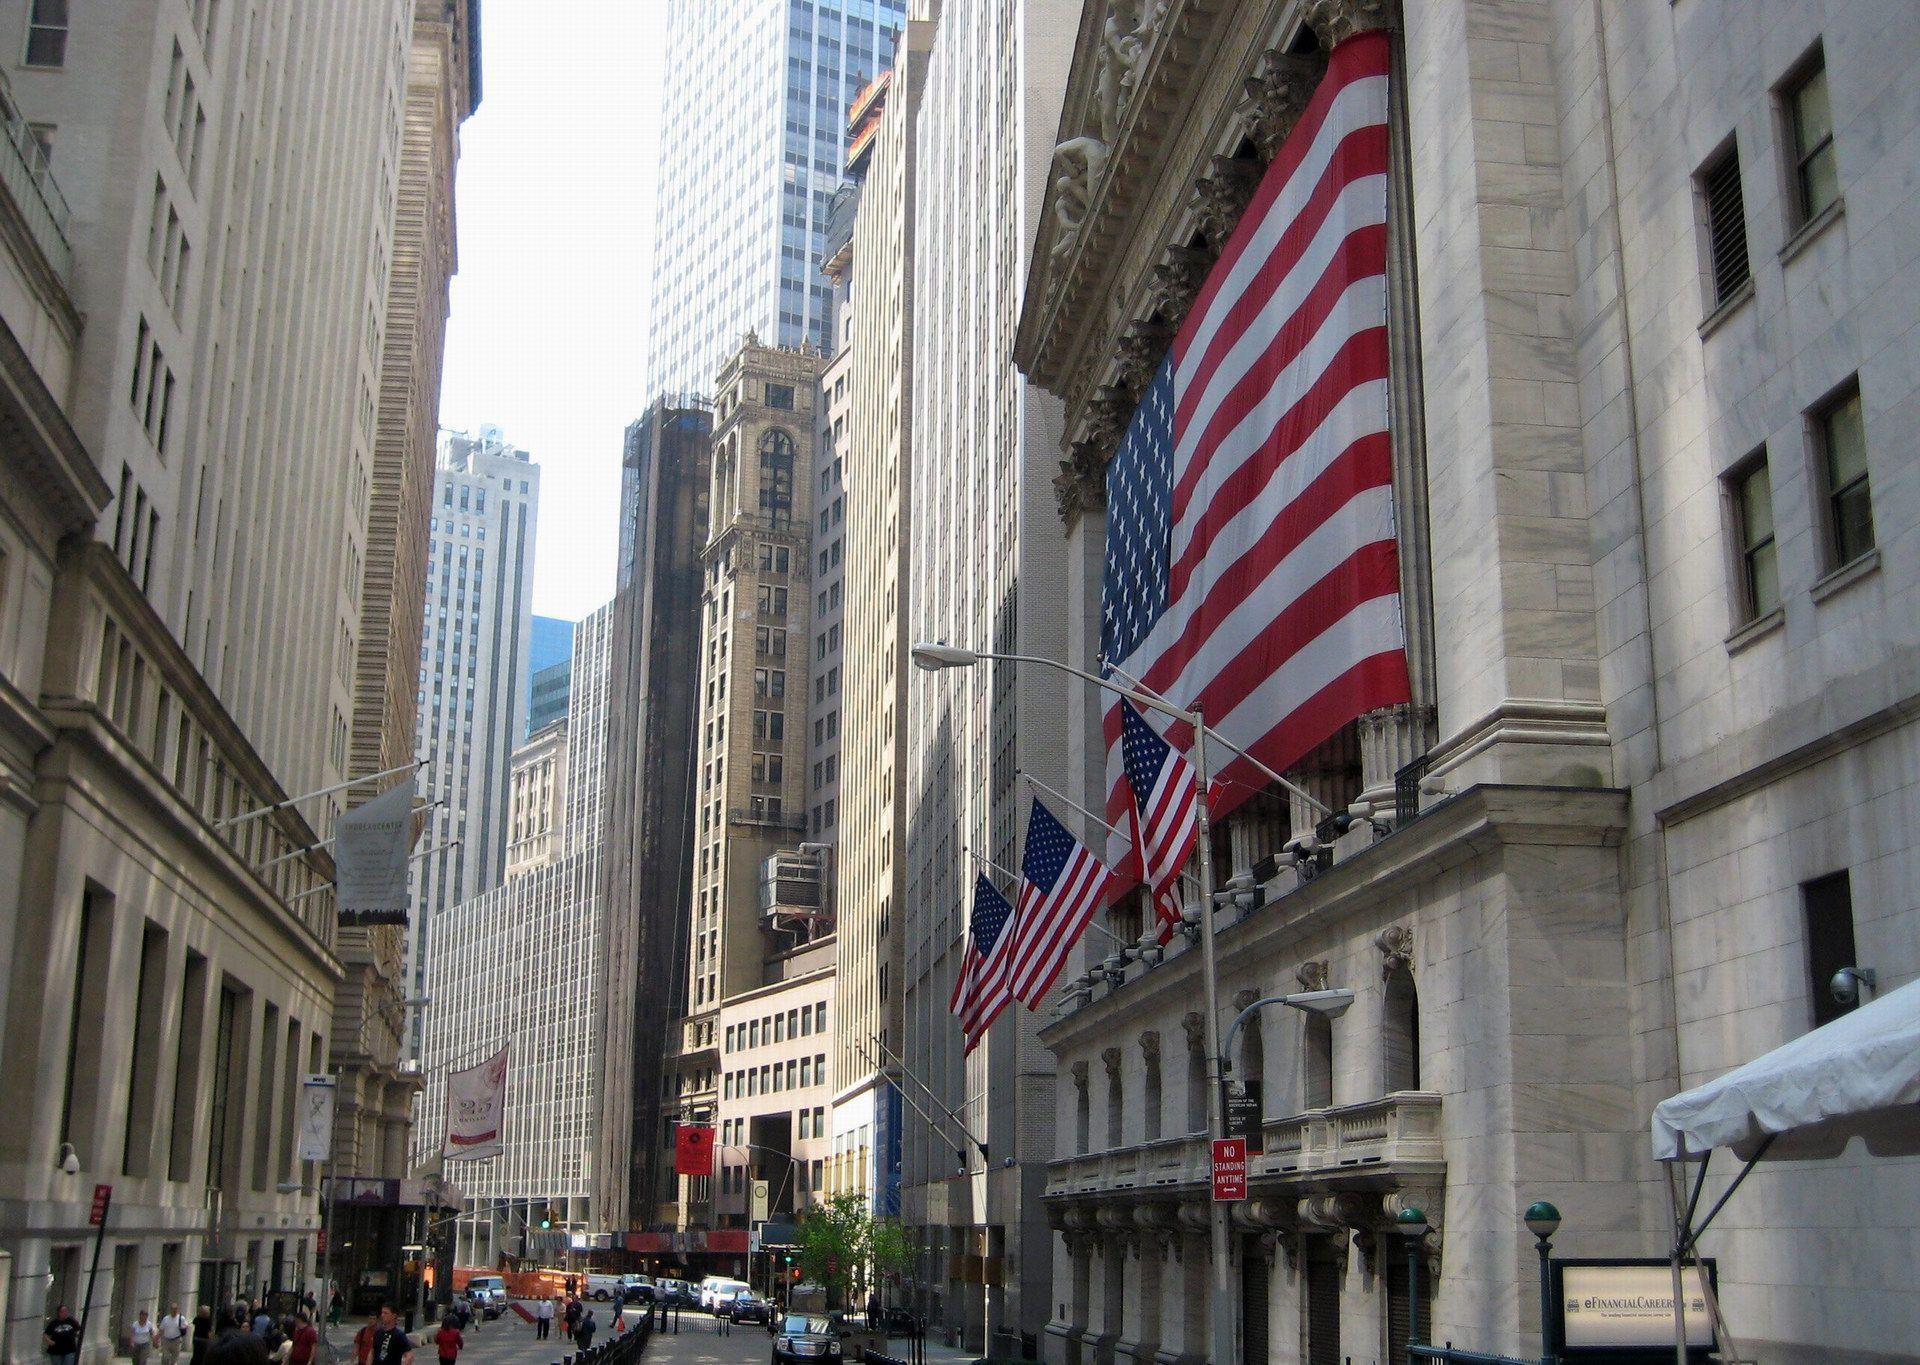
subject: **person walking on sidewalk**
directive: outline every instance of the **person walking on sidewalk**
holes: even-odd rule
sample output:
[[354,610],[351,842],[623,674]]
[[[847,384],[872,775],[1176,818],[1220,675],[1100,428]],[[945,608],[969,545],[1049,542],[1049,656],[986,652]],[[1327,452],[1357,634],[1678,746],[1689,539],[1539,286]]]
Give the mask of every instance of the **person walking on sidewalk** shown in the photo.
[[139,1309],[135,1318],[128,1326],[128,1336],[134,1365],[146,1365],[150,1358],[156,1327],[147,1308]]
[[549,1340],[554,1314],[554,1301],[550,1298],[543,1298],[536,1306],[536,1340]]
[[80,1349],[80,1327],[65,1305],[60,1304],[43,1331],[44,1348],[51,1365],[77,1365]]
[[315,1365],[316,1352],[319,1342],[319,1333],[309,1312],[303,1311],[295,1315],[286,1365]]
[[583,1308],[574,1332],[575,1340],[580,1351],[585,1352],[590,1348],[597,1326],[591,1308]]
[[460,1352],[464,1345],[464,1338],[453,1315],[449,1313],[434,1336],[433,1340],[437,1350],[440,1365],[456,1365]]
[[177,1365],[189,1332],[189,1321],[182,1315],[177,1302],[170,1305],[168,1314],[160,1319],[157,1326],[162,1365]]

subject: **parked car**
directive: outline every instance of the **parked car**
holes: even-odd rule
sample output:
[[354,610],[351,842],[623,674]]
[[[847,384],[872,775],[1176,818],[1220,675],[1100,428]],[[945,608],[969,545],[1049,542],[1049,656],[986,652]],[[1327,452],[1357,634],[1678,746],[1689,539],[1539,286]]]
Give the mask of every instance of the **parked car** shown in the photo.
[[843,1343],[850,1334],[841,1318],[833,1314],[796,1314],[786,1316],[773,1340],[771,1365],[819,1365],[823,1361],[839,1361],[843,1354]]
[[750,1287],[737,1281],[716,1286],[710,1296],[710,1310],[715,1317],[731,1317],[736,1299],[741,1294],[752,1295]]
[[504,1278],[497,1275],[477,1275],[470,1278],[463,1293],[467,1300],[483,1320],[498,1319],[508,1308],[508,1295]]
[[710,1312],[718,1313],[723,1294],[728,1301],[735,1294],[742,1290],[749,1290],[750,1286],[740,1280],[722,1276],[709,1276],[700,1283],[700,1307]]
[[588,1273],[585,1278],[583,1297],[596,1301],[604,1302],[620,1299],[625,1291],[621,1275]]
[[621,1276],[623,1300],[628,1303],[652,1303],[656,1295],[655,1283],[649,1276],[638,1274],[627,1274]]
[[771,1310],[767,1302],[749,1289],[743,1289],[732,1296],[727,1306],[727,1314],[733,1323],[765,1323]]
[[655,1292],[657,1301],[669,1307],[695,1307],[696,1297],[692,1284],[682,1279],[668,1277],[655,1280]]

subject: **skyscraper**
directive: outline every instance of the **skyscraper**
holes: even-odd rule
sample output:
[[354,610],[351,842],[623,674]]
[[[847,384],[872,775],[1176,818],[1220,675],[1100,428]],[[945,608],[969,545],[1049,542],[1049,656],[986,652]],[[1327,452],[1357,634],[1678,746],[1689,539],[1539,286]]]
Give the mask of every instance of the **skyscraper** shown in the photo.
[[528,669],[529,702],[524,734],[529,737],[566,716],[569,702],[573,621],[536,615],[532,618]]
[[444,434],[431,516],[426,619],[421,649],[420,751],[430,756],[422,793],[443,803],[431,812],[421,849],[459,839],[459,845],[415,862],[407,959],[413,995],[423,993],[435,914],[500,884],[506,856],[509,757],[525,733],[531,616],[530,603],[540,471],[525,451],[508,445],[497,427],[485,426],[478,435]]
[[830,291],[816,273],[831,201],[843,169],[845,106],[891,57],[894,35],[904,20],[903,0],[672,0],[668,25],[650,347],[657,393],[713,393],[721,367],[749,331],[780,347],[828,347]]
[[599,959],[604,974],[602,1100],[594,1179],[595,1207],[609,1227],[645,1228],[672,1217],[671,1123],[663,1120],[663,1056],[684,1004],[687,977],[688,909],[693,863],[695,728],[700,679],[686,661],[698,657],[701,635],[702,553],[707,539],[712,416],[705,407],[681,407],[661,399],[627,429],[623,453],[619,585],[613,605],[602,897],[609,948]]
[[556,1231],[588,1224],[601,1080],[601,974],[594,969],[606,939],[599,890],[612,608],[605,605],[579,622],[573,636],[573,687],[563,727],[563,755],[555,755],[552,735],[543,735],[513,753],[514,828],[545,831],[545,852],[516,862],[514,876],[442,912],[425,979],[432,999],[422,1057],[426,1081],[415,1161],[437,1163],[444,1132],[445,1076],[507,1045],[510,1065],[503,1129],[504,1151],[497,1160],[448,1164],[445,1172],[466,1196],[465,1212],[455,1229],[457,1263],[491,1266],[503,1252],[534,1255],[539,1206],[557,1213]]
[[[1009,358],[1047,165],[1026,131],[1056,125],[1078,4],[1060,0],[1008,4],[1005,22],[985,23],[957,5],[941,11],[916,119],[911,422],[910,636],[999,652],[1064,657],[1067,553],[1052,529],[1060,405],[1024,382]],[[970,1347],[1008,1356],[1043,1330],[1050,1311],[1051,1238],[1038,1200],[1052,1144],[1054,1078],[1032,1014],[1009,1008],[980,1047],[965,1055],[947,1001],[963,955],[976,852],[1007,869],[1018,865],[1023,771],[1056,785],[1063,779],[1067,736],[1059,721],[1060,678],[1039,668],[1004,665],[913,676],[908,687],[908,865],[903,927],[908,939],[905,1061],[992,1150],[992,1169],[970,1149],[965,1177],[954,1176],[954,1138],[923,1123],[906,1127],[902,1207],[919,1229],[930,1316],[962,1331]]]

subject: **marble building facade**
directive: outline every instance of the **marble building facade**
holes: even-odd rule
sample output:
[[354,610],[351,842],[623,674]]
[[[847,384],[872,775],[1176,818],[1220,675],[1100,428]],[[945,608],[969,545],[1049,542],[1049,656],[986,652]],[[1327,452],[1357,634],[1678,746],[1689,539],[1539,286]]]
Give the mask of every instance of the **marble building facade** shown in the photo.
[[[1340,40],[1386,28],[1394,49],[1388,292],[1396,509],[1415,704],[1362,718],[1292,777],[1356,818],[1343,830],[1273,798],[1231,818],[1215,845],[1237,873],[1310,831],[1332,852],[1268,880],[1262,907],[1219,911],[1220,1007],[1303,986],[1351,986],[1357,1002],[1331,1025],[1270,1010],[1229,1057],[1233,1079],[1263,1082],[1265,1150],[1234,1213],[1240,1347],[1248,1360],[1386,1359],[1406,1341],[1410,1273],[1420,1274],[1421,1332],[1483,1351],[1538,1350],[1534,1249],[1519,1212],[1536,1198],[1559,1205],[1561,1255],[1663,1256],[1665,1199],[1647,1135],[1652,1105],[1824,1022],[1836,965],[1872,966],[1885,989],[1915,974],[1915,612],[1915,460],[1901,436],[1914,406],[1914,307],[1891,283],[1912,265],[1916,102],[1900,76],[1920,55],[1920,32],[1901,3],[1515,0],[1255,0],[1224,4],[1117,0],[1084,7],[1015,352],[1026,374],[1066,404],[1059,497],[1072,584],[1069,656],[1096,653],[1105,460],[1221,244]],[[1104,942],[1071,967],[1094,978],[1040,1035],[1058,1061],[1057,1141],[1043,1196],[1055,1235],[1050,1360],[1208,1359],[1204,1107],[1196,953],[1103,974]],[[1913,1236],[1914,1163],[1853,1152],[1826,1164],[1776,1163],[1752,1176],[1708,1239],[1730,1324],[1749,1356],[1766,1362],[1893,1360],[1916,1340],[1916,1297],[1890,1268]],[[1074,794],[1093,806],[1104,782],[1095,714],[1068,710]],[[1409,1205],[1429,1216],[1416,1273],[1389,1225]]]

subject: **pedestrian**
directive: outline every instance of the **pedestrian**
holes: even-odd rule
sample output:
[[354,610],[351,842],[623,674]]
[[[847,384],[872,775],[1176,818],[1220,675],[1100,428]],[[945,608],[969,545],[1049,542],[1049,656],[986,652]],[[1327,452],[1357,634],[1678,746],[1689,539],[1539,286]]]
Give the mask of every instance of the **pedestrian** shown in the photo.
[[441,1365],[454,1365],[464,1344],[464,1338],[454,1316],[450,1313],[443,1321],[433,1338]]
[[304,1311],[296,1315],[293,1330],[290,1335],[290,1348],[288,1356],[288,1365],[313,1365],[319,1341],[319,1332],[310,1314]]
[[44,1350],[52,1365],[77,1365],[80,1349],[80,1328],[65,1304],[60,1304],[43,1331]]
[[189,1332],[189,1321],[180,1313],[179,1306],[177,1301],[169,1306],[169,1312],[158,1321],[158,1332],[162,1365],[177,1365]]
[[[264,1341],[273,1330],[275,1325],[273,1317],[267,1310],[266,1306],[264,1302],[257,1306],[252,1319],[252,1332]],[[269,1343],[269,1352],[271,1353],[274,1343]]]
[[575,1341],[582,1353],[590,1348],[597,1326],[591,1308],[583,1308],[575,1329]]
[[269,1357],[261,1341],[247,1330],[228,1330],[209,1343],[207,1354],[208,1365],[269,1365]]
[[338,1326],[342,1321],[345,1310],[345,1298],[336,1283],[331,1289],[329,1318],[331,1325]]
[[189,1365],[205,1365],[205,1356],[214,1336],[214,1318],[212,1308],[203,1304],[197,1309],[192,1328],[192,1352]]
[[550,1298],[544,1298],[536,1305],[536,1340],[548,1340],[555,1313],[554,1301]]
[[380,1325],[380,1313],[375,1313],[369,1317],[367,1321],[357,1332],[354,1339],[356,1365],[372,1365],[373,1344]]
[[577,1336],[578,1327],[583,1313],[583,1306],[579,1300],[569,1295],[564,1309],[563,1318],[566,1332],[569,1337]]
[[150,1357],[156,1326],[147,1309],[143,1307],[138,1310],[134,1320],[129,1324],[128,1334],[134,1365],[146,1365]]
[[414,1352],[414,1345],[399,1325],[394,1308],[390,1305],[382,1305],[373,1337],[371,1352],[371,1365],[411,1365]]

